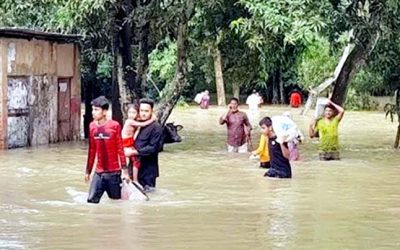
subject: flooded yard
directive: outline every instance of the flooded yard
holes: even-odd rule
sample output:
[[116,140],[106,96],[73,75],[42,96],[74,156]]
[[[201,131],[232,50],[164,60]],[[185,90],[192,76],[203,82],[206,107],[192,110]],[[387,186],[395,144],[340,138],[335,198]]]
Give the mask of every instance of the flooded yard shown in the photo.
[[[288,180],[275,180],[262,177],[265,171],[258,168],[258,161],[249,160],[249,154],[230,154],[225,151],[226,128],[218,124],[218,119],[226,110],[222,108],[212,107],[207,111],[192,107],[187,109],[177,108],[169,119],[185,128],[180,132],[184,139],[182,143],[167,145],[160,155],[160,177],[157,184],[157,191],[150,194],[150,202],[110,201],[105,194],[100,205],[86,204],[88,185],[83,182],[87,153],[87,142],[80,142],[57,144],[43,147],[25,148],[0,152],[0,249],[267,249],[400,249],[400,152],[391,148],[397,127],[378,112],[346,112],[339,129],[342,161],[322,162],[318,160],[317,142],[307,138],[300,148],[301,160],[292,164],[293,178]],[[299,110],[291,109],[293,117],[306,136],[311,116],[299,116]],[[259,117],[277,115],[291,108],[263,106]],[[258,145],[259,133],[255,116],[253,124],[256,128],[252,138],[254,147]]]

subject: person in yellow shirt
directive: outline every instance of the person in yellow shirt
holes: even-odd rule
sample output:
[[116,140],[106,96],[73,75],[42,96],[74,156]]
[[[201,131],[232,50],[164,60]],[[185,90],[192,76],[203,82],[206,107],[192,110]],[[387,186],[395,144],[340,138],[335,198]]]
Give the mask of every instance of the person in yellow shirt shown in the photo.
[[261,134],[260,140],[258,148],[254,151],[252,151],[253,156],[254,155],[258,155],[260,158],[259,157],[260,163],[260,168],[270,168],[270,158],[268,144],[268,136],[264,135],[266,134]]
[[339,136],[338,129],[339,123],[342,119],[344,114],[344,109],[330,100],[329,99],[324,111],[324,117],[318,119],[314,119],[310,125],[309,130],[310,139],[316,137],[318,133],[320,143],[319,144],[319,156],[320,160],[326,161],[331,160],[340,160],[339,151]]

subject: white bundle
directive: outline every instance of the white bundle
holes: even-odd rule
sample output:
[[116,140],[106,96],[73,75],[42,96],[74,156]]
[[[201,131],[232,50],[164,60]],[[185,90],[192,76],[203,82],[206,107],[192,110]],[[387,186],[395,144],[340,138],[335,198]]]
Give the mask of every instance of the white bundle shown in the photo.
[[317,99],[315,111],[314,116],[315,119],[318,119],[322,117],[324,113],[325,106],[327,105],[329,100],[328,98],[321,97]]
[[195,96],[194,101],[199,104],[200,104],[204,94],[202,91],[201,93],[199,93]]
[[278,139],[276,140],[280,143],[281,143],[280,139],[285,136],[285,142],[287,142],[297,140],[297,138],[302,136],[296,124],[287,116],[282,115],[280,116],[275,116],[271,117],[273,129]]
[[124,181],[122,182],[121,193],[121,199],[124,200],[128,200],[133,201],[131,200],[142,201],[148,201],[149,199],[147,195],[143,193],[143,190],[139,190],[142,188],[135,183]]

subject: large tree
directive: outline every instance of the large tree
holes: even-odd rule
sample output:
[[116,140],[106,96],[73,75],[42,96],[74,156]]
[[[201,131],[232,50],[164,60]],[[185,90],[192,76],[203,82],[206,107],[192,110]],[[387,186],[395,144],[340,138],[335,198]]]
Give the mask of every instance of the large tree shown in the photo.
[[235,20],[230,27],[235,31],[242,36],[245,40],[246,45],[252,50],[256,50],[259,54],[260,76],[261,80],[270,83],[268,87],[272,90],[272,103],[282,103],[285,98],[283,90],[284,86],[284,76],[290,75],[295,59],[299,52],[303,49],[306,42],[311,40],[327,26],[329,19],[326,18],[330,10],[328,1],[288,0],[283,1],[279,0],[262,1],[254,0],[239,0],[238,2],[248,10],[249,16]]

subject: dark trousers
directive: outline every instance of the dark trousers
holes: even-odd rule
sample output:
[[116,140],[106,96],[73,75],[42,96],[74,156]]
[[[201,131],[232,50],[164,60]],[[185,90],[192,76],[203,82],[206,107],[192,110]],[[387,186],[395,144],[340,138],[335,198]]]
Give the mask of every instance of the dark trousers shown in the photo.
[[149,187],[154,187],[152,188],[156,187],[156,177],[150,176],[139,176],[138,180],[141,185],[145,188],[146,186]]
[[99,203],[102,196],[106,191],[108,196],[111,199],[121,199],[121,186],[120,188],[121,180],[121,175],[119,171],[118,172],[106,173],[95,173],[91,182],[87,202],[92,203]]
[[270,162],[260,162],[260,166],[258,167],[262,168],[266,168],[267,169],[271,167]]
[[[144,187],[148,186],[149,187],[156,187],[156,179],[157,177],[148,173],[143,174],[143,169],[141,170],[139,170],[138,178],[139,184],[140,184]],[[131,179],[133,179],[133,164],[131,160],[130,160],[128,164],[128,172]],[[143,167],[142,165],[141,167]]]

